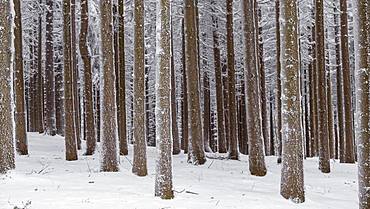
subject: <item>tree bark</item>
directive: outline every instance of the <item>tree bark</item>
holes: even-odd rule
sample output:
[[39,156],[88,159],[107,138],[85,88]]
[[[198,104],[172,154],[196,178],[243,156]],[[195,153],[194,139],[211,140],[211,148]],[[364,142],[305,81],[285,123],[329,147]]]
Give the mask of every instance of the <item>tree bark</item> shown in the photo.
[[282,130],[283,142],[283,147],[281,187],[281,194],[284,198],[289,199],[297,203],[301,203],[305,201],[304,189],[303,166],[303,134],[301,118],[300,72],[299,65],[300,67],[299,57],[298,32],[299,24],[297,11],[297,1],[293,0],[285,0],[283,6],[283,15],[285,20],[284,33],[284,45],[282,53],[283,55],[282,84],[283,106],[283,126]]
[[243,0],[244,22],[245,48],[246,63],[245,70],[246,93],[247,113],[248,126],[249,154],[249,169],[252,175],[261,176],[266,176],[266,169],[264,157],[263,140],[260,112],[258,72],[257,62],[256,39],[256,30],[254,26],[255,20],[253,9],[254,7],[254,0]]
[[102,132],[101,137],[102,145],[102,151],[101,170],[107,172],[114,172],[119,170],[119,160],[117,144],[118,144],[117,127],[116,107],[115,84],[115,74],[113,60],[114,60],[113,47],[113,29],[112,0],[100,0],[101,18],[101,34],[103,69],[101,80],[101,88],[100,90],[102,98],[101,111],[101,128]]
[[156,27],[157,35],[157,44],[156,55],[157,59],[156,78],[156,86],[155,90],[156,94],[156,108],[155,112],[156,122],[156,133],[158,158],[157,160],[156,171],[155,194],[163,199],[170,199],[174,198],[174,193],[172,187],[172,151],[171,128],[171,123],[176,123],[176,121],[171,120],[171,105],[173,101],[171,103],[171,85],[175,83],[171,81],[171,72],[173,68],[171,65],[171,30],[170,17],[171,13],[170,0],[160,0],[157,4],[157,29]]
[[324,173],[330,173],[330,160],[329,145],[328,134],[327,99],[326,78],[325,55],[325,49],[324,14],[324,9],[323,0],[316,0],[316,16],[315,20],[316,30],[316,46],[318,77],[318,112],[319,148],[319,166],[320,170]]
[[21,4],[21,0],[14,0],[15,17],[14,20],[15,24],[14,31],[14,39],[15,61],[14,65],[15,71],[14,83],[15,87],[15,94],[14,98],[15,102],[15,112],[14,117],[16,126],[15,135],[16,144],[17,152],[21,155],[28,155],[28,145],[26,125],[25,98],[24,78],[23,57],[23,46],[22,25]]
[[13,130],[14,130],[13,124],[12,107],[11,83],[12,73],[11,49],[12,45],[11,15],[11,8],[10,1],[0,1],[0,69],[0,122],[1,120],[0,127],[0,172],[1,174],[5,173],[10,170],[15,168],[14,138]]
[[344,94],[343,92],[344,110],[344,125],[345,129],[344,132],[345,136],[344,159],[344,163],[355,163],[354,145],[353,132],[353,114],[352,101],[351,74],[350,65],[349,50],[348,33],[347,0],[340,0],[340,6],[341,14],[340,12],[341,32],[341,47],[343,78],[343,88]]
[[134,45],[135,49],[134,54],[134,117],[133,115],[134,122],[134,130],[133,128],[134,136],[134,154],[133,167],[132,172],[139,176],[147,176],[146,148],[145,127],[145,77],[144,38],[144,0],[134,0],[134,35]]
[[65,93],[64,91],[65,105],[65,136],[66,158],[67,161],[73,161],[78,159],[77,152],[76,136],[75,127],[75,119],[73,109],[74,105],[73,84],[73,75],[72,60],[71,53],[72,55],[71,46],[71,27],[70,23],[71,19],[71,0],[64,0],[63,2],[64,32],[64,77],[64,85]]
[[202,137],[201,111],[200,106],[199,83],[199,70],[197,48],[197,46],[196,13],[195,15],[196,8],[195,1],[191,0],[185,0],[185,14],[185,36],[186,72],[187,81],[188,107],[188,111],[189,127],[189,149],[188,161],[192,163],[201,165],[206,162]]
[[356,23],[355,26],[355,52],[357,55],[356,66],[355,70],[356,74],[356,125],[357,125],[355,133],[357,141],[358,160],[359,192],[359,209],[369,209],[370,207],[370,153],[370,90],[369,86],[370,80],[370,42],[369,38],[370,26],[370,6],[368,2],[363,0],[357,0],[355,4],[356,5],[355,14]]

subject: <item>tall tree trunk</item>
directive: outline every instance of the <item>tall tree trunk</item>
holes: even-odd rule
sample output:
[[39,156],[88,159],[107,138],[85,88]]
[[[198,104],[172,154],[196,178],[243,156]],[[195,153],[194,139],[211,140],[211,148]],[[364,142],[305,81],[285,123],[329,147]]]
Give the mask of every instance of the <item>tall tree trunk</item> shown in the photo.
[[233,28],[233,0],[226,0],[226,15],[227,21],[226,19],[227,41],[227,61],[228,69],[229,103],[229,127],[230,131],[229,148],[229,158],[235,160],[239,159],[238,147],[237,136],[237,120],[236,97],[235,67],[234,41]]
[[355,161],[354,147],[353,130],[353,117],[352,98],[351,77],[350,62],[349,53],[348,30],[348,25],[347,4],[347,0],[340,0],[340,6],[341,14],[340,12],[341,32],[341,47],[343,78],[343,88],[344,92],[343,96],[344,104],[344,125],[345,129],[344,132],[345,136],[344,163],[354,163]]
[[77,54],[76,29],[76,5],[75,0],[71,0],[71,54],[73,74],[73,83],[74,105],[74,109],[73,109],[75,117],[75,121],[76,137],[78,150],[82,149],[81,148],[81,127],[80,106],[79,92],[78,79],[78,75],[79,77],[78,68]]
[[210,141],[211,135],[210,137],[210,132],[211,124],[210,126],[211,117],[211,113],[210,94],[210,85],[209,76],[207,72],[204,72],[203,81],[203,97],[204,101],[203,120],[203,135],[204,141],[203,139],[204,144],[204,148],[206,152],[212,152],[211,148],[210,147]]
[[118,45],[119,68],[117,77],[119,84],[118,99],[119,97],[118,106],[118,124],[119,128],[118,128],[120,148],[120,155],[128,155],[128,144],[127,140],[126,119],[126,86],[125,77],[126,79],[125,72],[125,55],[124,46],[125,48],[124,36],[125,32],[124,27],[124,10],[125,4],[124,0],[119,0],[118,2],[119,24],[118,41],[119,47]]
[[9,170],[15,168],[14,137],[13,131],[12,100],[11,90],[12,88],[11,84],[12,72],[11,49],[12,43],[11,16],[11,6],[10,1],[0,1],[0,69],[0,122],[1,120],[0,127],[0,173],[5,173]]
[[214,54],[215,76],[216,93],[217,113],[217,126],[218,148],[218,152],[221,153],[226,153],[227,151],[226,147],[225,130],[225,120],[224,107],[223,90],[222,79],[221,58],[219,45],[218,24],[218,19],[216,15],[214,15],[213,18],[214,27],[213,32],[213,50]]
[[92,78],[91,61],[91,57],[89,53],[88,47],[88,43],[87,39],[89,22],[89,8],[88,10],[89,0],[81,0],[81,23],[80,42],[79,44],[81,57],[83,62],[84,68],[84,79],[85,101],[85,106],[84,110],[85,120],[85,128],[86,150],[86,155],[91,155],[95,152],[96,146],[95,125],[93,103],[93,93]]
[[22,25],[21,4],[21,0],[14,0],[15,17],[14,20],[15,24],[14,31],[14,39],[15,61],[14,65],[15,71],[15,79],[14,77],[15,93],[14,99],[15,101],[15,113],[14,117],[16,126],[15,129],[15,136],[17,152],[21,155],[28,155],[28,144],[26,130],[26,123],[25,100],[24,75],[23,62],[23,46]]
[[194,0],[185,0],[184,16],[185,18],[185,46],[186,60],[187,94],[190,99],[188,100],[189,140],[190,144],[189,149],[189,156],[188,161],[194,164],[198,164],[203,165],[206,161],[202,137],[201,111],[200,106],[199,83],[199,71],[197,49],[197,42],[196,17],[196,13],[195,15],[196,7]]
[[189,141],[189,125],[188,120],[189,122],[188,115],[188,99],[187,86],[186,65],[186,46],[185,41],[186,43],[185,36],[185,17],[182,22],[182,54],[183,54],[182,58],[183,66],[182,73],[183,73],[182,77],[183,81],[182,86],[182,101],[183,105],[182,110],[182,142],[181,146],[184,151],[184,153],[188,153]]
[[100,0],[101,18],[101,29],[102,51],[103,69],[101,81],[101,88],[100,90],[102,95],[101,114],[101,128],[102,132],[101,137],[102,145],[102,159],[101,170],[108,172],[119,171],[119,158],[117,144],[118,144],[117,127],[116,107],[115,84],[115,74],[113,60],[114,60],[113,47],[113,29],[112,0]]
[[171,109],[171,128],[173,143],[173,147],[172,151],[175,156],[181,152],[180,145],[179,133],[178,129],[177,110],[176,88],[176,77],[175,73],[174,52],[173,36],[172,21],[172,16],[170,21],[171,27],[171,36],[170,40],[171,46],[171,53],[170,51],[171,58],[170,62],[171,62]]
[[[337,8],[335,6],[334,9],[334,14],[335,36],[335,40],[336,62],[336,66],[337,98],[337,118],[338,122],[337,124],[339,143],[339,158],[341,163],[344,163],[344,137],[345,137],[344,133],[345,127],[344,129],[343,102],[343,87],[341,60],[341,54],[340,37],[339,33],[340,27],[337,19],[338,19],[337,14],[335,14],[339,12]],[[337,156],[338,152],[336,152]]]
[[316,16],[315,20],[316,30],[316,46],[318,78],[318,115],[319,145],[319,160],[320,158],[319,166],[320,170],[324,173],[330,173],[330,160],[329,145],[328,134],[327,99],[326,78],[325,55],[325,43],[324,20],[324,9],[323,0],[316,0]]
[[[36,107],[37,111],[36,116],[36,128],[39,133],[42,133],[44,130],[44,125],[43,121],[44,121],[43,117],[44,107],[44,96],[43,98],[44,92],[43,82],[42,57],[42,13],[40,10],[38,20],[38,35],[37,60],[37,74],[36,72],[37,77],[36,98],[35,97],[36,103]],[[39,4],[41,4],[42,0],[40,0]]]
[[266,169],[264,157],[263,140],[260,112],[258,72],[257,61],[256,30],[254,26],[255,20],[253,9],[254,7],[255,0],[243,0],[244,21],[245,49],[245,59],[246,63],[245,70],[246,93],[247,107],[248,132],[249,148],[249,169],[252,175],[261,176],[266,175]]
[[275,7],[275,11],[276,17],[275,21],[276,27],[276,73],[277,77],[276,82],[276,107],[277,115],[276,113],[277,127],[277,133],[276,135],[277,139],[276,139],[278,147],[277,148],[278,159],[278,163],[281,163],[282,159],[281,160],[282,154],[282,102],[281,97],[282,99],[281,90],[281,62],[280,57],[281,45],[280,24],[280,0],[276,0]]
[[283,57],[282,81],[283,109],[283,147],[281,187],[281,194],[284,198],[289,199],[297,203],[301,203],[305,201],[304,189],[303,166],[303,133],[301,119],[301,114],[300,75],[300,70],[298,36],[299,23],[298,18],[297,1],[293,0],[285,0],[283,6],[283,15],[285,20],[284,31],[284,45],[282,53]]
[[358,157],[358,161],[359,191],[359,209],[369,209],[370,207],[370,153],[370,90],[369,86],[370,80],[370,30],[370,6],[367,0],[357,0],[356,3],[355,15],[356,19],[355,29],[355,52],[357,54],[356,67],[356,102],[356,133]]
[[134,122],[134,130],[133,128],[134,136],[134,152],[133,167],[132,172],[139,176],[147,176],[146,148],[145,127],[145,73],[144,42],[144,0],[134,0],[134,35],[134,45],[135,49],[134,54],[134,117],[133,115]]
[[65,101],[65,136],[66,156],[66,160],[69,161],[77,160],[78,156],[77,155],[76,132],[75,131],[75,119],[73,109],[74,105],[73,84],[73,72],[71,56],[72,53],[71,48],[71,28],[70,24],[71,18],[71,0],[64,0],[63,3],[64,31],[64,57],[64,87],[65,91],[64,95]]
[[171,30],[170,17],[171,13],[170,0],[160,0],[157,4],[157,39],[156,37],[157,42],[156,57],[157,57],[156,80],[155,90],[156,94],[156,107],[155,111],[156,123],[157,148],[158,156],[156,170],[155,195],[160,197],[163,199],[170,199],[174,198],[174,195],[172,187],[172,151],[171,128],[171,123],[175,123],[176,121],[171,120],[171,96],[171,85],[175,83],[171,81],[171,72],[170,68],[173,69],[171,66]]
[[53,136],[56,135],[55,107],[55,85],[54,78],[55,80],[54,69],[54,63],[53,58],[54,60],[53,33],[53,0],[46,0],[46,49],[45,84],[46,97],[45,116],[45,126],[46,134]]

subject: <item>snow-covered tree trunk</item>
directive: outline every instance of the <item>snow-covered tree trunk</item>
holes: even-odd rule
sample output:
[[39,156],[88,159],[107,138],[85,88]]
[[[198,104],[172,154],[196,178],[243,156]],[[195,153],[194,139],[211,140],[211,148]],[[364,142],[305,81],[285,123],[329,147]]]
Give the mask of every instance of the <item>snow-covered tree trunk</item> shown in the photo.
[[84,79],[85,105],[84,109],[85,113],[84,112],[85,118],[85,131],[84,133],[87,147],[86,150],[86,155],[91,155],[95,152],[96,146],[95,126],[93,104],[93,94],[92,77],[91,62],[91,58],[88,47],[88,40],[87,40],[89,21],[89,0],[81,0],[81,20],[80,43],[80,53],[82,58],[84,69]]
[[185,34],[186,74],[187,83],[188,105],[188,116],[189,144],[189,156],[188,161],[194,164],[198,164],[203,165],[206,161],[202,137],[201,110],[200,106],[199,79],[199,66],[197,48],[197,40],[196,17],[196,5],[194,0],[185,0],[184,10],[185,12]]
[[144,39],[144,0],[135,0],[134,3],[134,32],[135,36],[134,37],[134,92],[134,111],[133,115],[134,125],[133,129],[134,135],[133,141],[134,145],[134,150],[133,167],[132,172],[139,176],[147,176],[146,144],[145,129],[145,74]]
[[[155,87],[156,99],[156,107],[155,111],[156,123],[156,133],[157,157],[155,191],[155,195],[160,197],[163,199],[172,199],[174,196],[172,188],[172,155],[171,122],[171,30],[170,17],[171,13],[170,0],[160,0],[157,4],[157,25],[156,29],[157,33],[156,40],[156,83]],[[176,121],[172,121],[173,124]]]
[[21,4],[21,0],[14,0],[15,17],[14,19],[15,25],[14,30],[14,34],[15,40],[14,38],[15,61],[14,65],[15,75],[14,81],[15,93],[14,99],[15,101],[15,122],[16,126],[15,137],[16,142],[17,152],[22,155],[28,155],[28,146],[26,130],[26,123],[25,100],[24,75],[23,54],[23,46],[22,25]]
[[355,133],[357,141],[358,152],[359,198],[359,209],[370,209],[370,42],[369,38],[370,26],[370,15],[369,17],[370,6],[369,2],[365,0],[357,0],[356,3],[355,15],[356,19],[355,32],[356,36],[355,37],[356,66],[355,72],[356,78],[356,129]]
[[12,42],[13,38],[13,35],[11,31],[12,24],[11,5],[11,1],[5,0],[7,1],[0,1],[0,69],[0,138],[0,173],[5,173],[9,170],[15,168],[14,137],[13,130],[12,97],[12,64],[11,59],[12,51],[11,47],[13,46]]
[[65,113],[65,136],[66,156],[66,160],[69,161],[78,160],[77,151],[75,124],[75,120],[73,108],[74,108],[73,82],[73,72],[71,56],[71,25],[69,24],[71,20],[71,0],[63,0],[63,5],[64,27],[63,29],[64,33],[64,56],[63,54],[64,60],[64,82]]
[[243,0],[244,22],[245,50],[245,77],[246,87],[247,117],[248,123],[247,127],[248,129],[249,151],[249,169],[252,175],[261,176],[266,175],[266,169],[264,157],[263,138],[262,132],[260,111],[259,90],[257,59],[256,43],[257,44],[254,12],[254,8],[255,0]]
[[55,80],[54,69],[54,51],[53,42],[54,44],[53,37],[54,37],[53,30],[53,21],[54,5],[53,0],[46,0],[46,40],[46,52],[45,75],[45,101],[46,99],[45,106],[45,133],[52,136],[56,135],[55,107],[55,83],[54,78]]
[[289,199],[297,203],[301,203],[305,201],[304,190],[303,165],[303,137],[301,117],[301,105],[300,82],[300,65],[298,37],[298,27],[297,0],[284,0],[282,6],[282,15],[284,19],[283,30],[282,57],[282,70],[281,74],[282,84],[282,146],[283,147],[282,158],[281,194],[284,198]]
[[119,170],[118,140],[117,131],[117,120],[115,88],[115,74],[113,60],[114,60],[113,43],[113,21],[112,0],[100,0],[101,22],[101,37],[102,49],[101,53],[102,59],[101,83],[101,90],[100,88],[101,96],[101,133],[102,149],[101,170],[107,172],[114,172]]

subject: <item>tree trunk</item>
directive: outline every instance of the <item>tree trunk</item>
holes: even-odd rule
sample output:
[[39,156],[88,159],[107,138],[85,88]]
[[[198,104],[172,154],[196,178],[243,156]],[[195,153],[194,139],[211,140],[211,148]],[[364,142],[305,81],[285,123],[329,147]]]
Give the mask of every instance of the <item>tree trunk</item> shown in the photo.
[[23,46],[22,25],[21,4],[21,0],[14,0],[15,17],[14,20],[15,24],[14,31],[14,39],[15,61],[14,65],[15,75],[14,79],[15,91],[14,101],[15,103],[15,112],[14,117],[16,126],[15,135],[16,144],[17,152],[21,155],[28,155],[28,146],[26,124],[25,99],[24,77],[23,58]]
[[9,170],[15,168],[14,138],[13,130],[12,101],[11,89],[12,89],[11,83],[12,73],[11,48],[12,44],[11,15],[11,8],[10,1],[0,1],[0,20],[0,82],[0,122],[1,120],[0,127],[0,173],[5,173]]
[[188,161],[192,163],[201,165],[206,162],[202,137],[201,110],[200,106],[199,83],[199,71],[197,49],[197,36],[195,12],[196,10],[195,2],[192,0],[185,0],[185,11],[184,15],[185,21],[185,47],[186,61],[187,93],[189,98],[188,103],[189,137],[190,147]]
[[276,82],[276,107],[277,115],[276,113],[277,127],[277,135],[276,133],[277,138],[276,140],[278,145],[277,149],[278,159],[278,163],[281,163],[282,159],[281,160],[282,154],[282,114],[281,87],[281,62],[280,57],[281,45],[280,24],[280,0],[276,0],[275,7],[276,17],[275,21],[276,25],[276,49],[277,47],[276,56],[276,69],[277,69],[276,73],[277,77]]
[[53,0],[46,0],[46,49],[45,84],[46,95],[45,118],[45,126],[46,134],[53,136],[56,135],[55,107],[55,85],[54,78],[55,80],[54,71],[54,63],[53,58],[54,60],[53,31]]
[[[43,98],[44,92],[43,83],[42,62],[42,18],[41,11],[39,15],[38,36],[38,44],[37,55],[38,59],[37,64],[37,77],[36,98],[35,96],[36,103],[36,107],[37,111],[36,116],[36,128],[39,133],[42,133],[44,130],[44,125],[43,121],[44,121],[43,117],[44,107],[44,96]],[[41,3],[42,0],[40,0],[40,5]]]
[[155,112],[156,122],[157,150],[158,156],[156,170],[155,195],[160,197],[163,199],[170,199],[174,198],[174,193],[172,189],[172,151],[171,128],[171,123],[176,123],[176,121],[171,120],[171,103],[171,85],[175,83],[171,81],[171,72],[170,68],[173,69],[171,66],[171,30],[170,17],[171,13],[170,0],[160,0],[157,4],[157,28],[156,27],[157,35],[157,44],[156,54],[157,60],[155,93],[156,91],[156,108]]
[[343,78],[343,88],[344,92],[343,96],[344,106],[344,125],[345,129],[344,132],[345,136],[344,163],[355,163],[354,145],[353,132],[353,115],[352,101],[351,74],[350,65],[349,50],[348,33],[347,0],[340,0],[340,6],[341,14],[340,12],[341,32],[341,47]]
[[71,18],[71,0],[64,0],[63,3],[64,31],[64,83],[64,87],[65,91],[64,95],[65,101],[65,136],[66,156],[66,160],[69,161],[77,160],[78,156],[77,155],[76,133],[75,130],[75,119],[73,109],[74,105],[73,84],[73,72],[71,56],[72,53],[71,48],[71,28],[70,24]]
[[174,48],[173,41],[172,16],[170,21],[171,27],[171,36],[170,40],[171,46],[171,50],[170,54],[171,58],[170,62],[171,62],[171,113],[171,128],[173,143],[173,154],[176,155],[180,153],[181,152],[180,145],[179,133],[178,129],[177,110],[176,88],[176,81],[174,57]]
[[305,201],[304,189],[303,166],[303,145],[302,143],[303,135],[301,119],[301,114],[300,75],[300,70],[298,36],[299,23],[298,18],[297,1],[293,0],[285,0],[283,7],[283,15],[285,20],[290,20],[285,22],[284,31],[284,45],[282,53],[283,55],[282,84],[283,106],[283,126],[282,130],[283,142],[283,146],[281,188],[281,194],[284,198],[289,199],[297,203],[301,203]]
[[237,134],[237,114],[236,103],[235,70],[235,61],[234,46],[233,23],[233,0],[226,0],[226,11],[227,9],[226,15],[227,21],[226,19],[227,41],[227,57],[228,73],[229,107],[229,127],[230,131],[229,148],[229,158],[235,160],[239,159],[238,147]]
[[133,115],[134,123],[134,130],[133,128],[134,136],[134,154],[133,167],[132,172],[139,176],[147,176],[146,148],[145,127],[145,73],[144,42],[144,0],[134,0],[134,36],[134,45],[135,49],[134,54],[134,117]]
[[118,98],[119,98],[118,105],[118,124],[119,128],[118,128],[120,147],[120,155],[128,155],[128,148],[126,124],[126,85],[125,78],[126,80],[125,71],[125,56],[124,45],[125,47],[124,36],[125,32],[124,27],[124,10],[125,4],[124,0],[119,0],[118,4],[119,22],[119,31],[118,40],[119,48],[118,46],[119,68],[117,78],[119,83],[119,87]]
[[259,86],[258,78],[258,74],[256,44],[257,44],[256,37],[256,30],[254,26],[255,20],[253,9],[254,7],[254,0],[243,0],[244,21],[245,49],[246,62],[245,69],[246,95],[247,115],[248,125],[249,155],[249,169],[252,175],[261,176],[266,175],[266,169],[264,157],[263,140],[260,112],[259,91],[258,84]]
[[187,86],[186,65],[186,58],[185,29],[185,19],[184,17],[182,24],[182,51],[183,55],[182,59],[183,65],[182,74],[183,72],[182,80],[183,78],[182,89],[182,101],[183,105],[182,110],[182,141],[181,145],[183,150],[185,154],[188,153],[189,140],[189,136],[188,109],[188,101]]
[[119,170],[119,160],[117,144],[118,144],[117,127],[116,107],[115,84],[115,74],[113,60],[114,60],[113,47],[113,29],[112,0],[100,0],[101,18],[101,29],[102,51],[103,69],[101,77],[101,105],[101,128],[102,132],[101,137],[102,145],[102,151],[101,170],[107,172],[114,172]]
[[330,173],[330,160],[329,145],[328,134],[327,99],[326,78],[325,55],[325,43],[324,20],[324,9],[323,0],[316,0],[316,16],[315,20],[316,30],[316,46],[318,77],[318,115],[319,145],[319,160],[320,158],[319,166],[320,170],[324,173]]
[[369,38],[370,26],[370,6],[368,2],[363,0],[356,0],[356,7],[355,11],[359,12],[354,14],[356,20],[355,29],[355,50],[357,55],[356,66],[356,102],[356,133],[358,157],[358,164],[359,172],[358,170],[359,182],[359,209],[370,209],[370,155],[370,91],[369,87],[370,79],[370,42]]
[[89,8],[88,10],[89,0],[81,0],[81,19],[80,46],[80,52],[84,67],[84,79],[85,101],[85,106],[84,110],[85,120],[85,128],[86,150],[86,155],[91,155],[95,152],[96,146],[95,125],[93,103],[93,93],[92,78],[91,61],[91,57],[89,53],[88,47],[88,43],[87,39],[89,22]]

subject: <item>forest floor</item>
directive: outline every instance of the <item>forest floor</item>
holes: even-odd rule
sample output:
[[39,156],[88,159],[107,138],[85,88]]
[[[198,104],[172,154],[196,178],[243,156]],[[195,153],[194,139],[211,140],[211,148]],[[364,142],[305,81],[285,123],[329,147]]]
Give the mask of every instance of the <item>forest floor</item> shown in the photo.
[[155,163],[156,150],[148,147],[148,161],[149,175],[145,177],[137,177],[131,173],[132,148],[128,157],[121,157],[120,173],[99,173],[99,152],[94,156],[83,156],[83,151],[79,153],[79,160],[74,162],[65,162],[64,151],[64,141],[62,137],[52,137],[29,133],[29,156],[17,156],[16,163],[17,169],[5,176],[0,176],[0,209],[26,208],[31,209],[154,209],[166,208],[187,209],[293,209],[354,209],[358,207],[357,192],[357,169],[355,165],[340,164],[336,161],[332,161],[332,174],[322,174],[318,169],[318,159],[305,160],[305,180],[306,202],[302,204],[295,204],[288,200],[283,199],[279,194],[280,176],[281,165],[276,165],[276,157],[270,157],[266,158],[268,173],[266,177],[254,177],[249,174],[247,156],[242,155],[240,161],[208,159],[207,163],[202,166],[193,166],[186,162],[187,157],[182,154],[174,157],[173,161],[175,200],[164,200],[154,197]]

